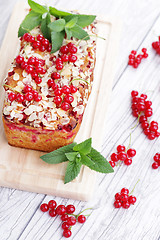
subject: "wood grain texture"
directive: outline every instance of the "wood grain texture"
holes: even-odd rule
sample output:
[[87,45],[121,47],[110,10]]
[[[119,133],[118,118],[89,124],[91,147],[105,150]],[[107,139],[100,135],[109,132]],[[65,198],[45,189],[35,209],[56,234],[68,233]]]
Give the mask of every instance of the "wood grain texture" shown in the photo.
[[[95,172],[86,167],[82,167],[80,174],[73,182],[64,185],[64,179],[66,167],[66,163],[51,165],[44,162],[39,157],[45,153],[13,147],[7,143],[3,130],[0,135],[0,143],[1,141],[0,154],[2,157],[0,163],[0,185],[6,187],[10,187],[27,191],[53,195],[86,201],[90,199],[94,191],[95,179]],[[79,143],[91,137],[92,137],[92,146],[100,151],[102,143],[103,125],[104,114],[102,106],[108,105],[108,101],[112,86],[113,74],[113,67],[115,63],[115,56],[117,52],[117,45],[119,38],[120,29],[118,21],[110,19],[108,20],[100,16],[97,20],[97,31],[99,36],[103,36],[106,40],[105,41],[99,38],[97,40],[96,64],[94,76],[94,82],[91,94],[84,115],[81,127],[76,137],[75,141]],[[1,57],[0,65],[2,80],[3,83],[4,73],[7,73],[9,63],[15,54],[16,50],[18,47],[17,33],[19,24],[27,12],[26,10],[28,6],[24,6],[23,2],[19,2],[14,9],[0,53]],[[12,42],[6,41],[12,37]],[[4,94],[2,87],[0,94]],[[13,23],[16,29],[12,28]],[[2,108],[3,101],[1,102],[1,110]],[[96,132],[98,128],[100,132]],[[107,76],[107,82],[105,77],[105,76]]]
[[[151,90],[151,92],[147,92],[148,96],[153,102],[154,120],[160,120],[160,114],[159,106],[160,100],[160,92],[159,71],[160,58],[151,48],[151,42],[156,40],[155,32],[160,35],[160,2],[156,0],[135,0],[134,2],[130,0],[83,0],[79,1],[69,0],[55,1],[56,7],[61,8],[65,6],[69,9],[77,9],[81,8],[85,10],[96,11],[102,14],[111,15],[119,17],[123,20],[123,31],[120,44],[120,52],[115,69],[116,76],[114,79],[114,84],[109,107],[109,111],[106,117],[103,144],[103,155],[107,157],[115,151],[117,144],[123,144],[128,145],[130,132],[132,132],[132,146],[137,149],[137,154],[133,160],[133,164],[129,167],[122,166],[116,168],[114,174],[108,175],[98,174],[97,179],[97,187],[95,191],[93,200],[87,203],[49,196],[2,188],[0,192],[0,234],[2,240],[13,240],[17,239],[24,240],[58,240],[62,239],[62,232],[59,219],[50,219],[47,214],[42,214],[38,209],[38,205],[42,202],[46,202],[51,199],[56,198],[57,202],[67,204],[74,203],[78,211],[87,207],[93,207],[94,209],[84,225],[76,225],[73,229],[73,236],[69,239],[81,240],[160,240],[160,212],[159,207],[160,193],[159,195],[160,183],[159,170],[152,170],[151,166],[153,155],[159,151],[160,140],[154,141],[147,140],[139,126],[131,131],[131,127],[135,126],[136,120],[131,114],[130,105],[130,91],[135,88],[141,92]],[[114,194],[119,191],[124,186],[132,189],[139,177],[140,181],[136,188],[134,193],[137,198],[137,203],[128,210],[117,210],[113,208]],[[132,49],[141,50],[142,47],[147,47],[149,52],[149,58],[144,60],[137,70],[128,66],[127,63],[129,53]],[[0,6],[2,13],[0,17],[6,23],[11,11],[13,0],[4,1],[8,7],[7,13],[1,5]],[[1,27],[1,32],[5,33],[6,24]]]

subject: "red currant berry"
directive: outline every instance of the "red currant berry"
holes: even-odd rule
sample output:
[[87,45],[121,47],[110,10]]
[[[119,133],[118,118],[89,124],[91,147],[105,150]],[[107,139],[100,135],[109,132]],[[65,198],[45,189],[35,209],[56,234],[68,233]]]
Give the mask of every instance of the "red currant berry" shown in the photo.
[[110,164],[113,169],[115,166],[115,162],[111,161],[109,161]]
[[21,64],[24,60],[24,57],[22,55],[18,55],[16,58],[16,62],[17,64]]
[[160,132],[156,132],[155,135],[157,138],[160,136]]
[[150,127],[150,131],[156,132],[158,130],[158,126],[156,125],[151,125]]
[[40,74],[45,74],[46,72],[46,70],[39,66],[36,67],[36,72]]
[[69,238],[72,234],[71,230],[67,229],[66,228],[63,232],[63,235],[65,238]]
[[144,98],[146,100],[147,99],[147,95],[145,94],[141,94],[140,97]]
[[8,99],[12,102],[16,99],[16,93],[12,92],[11,91],[8,95]]
[[45,37],[41,34],[40,34],[38,35],[37,36],[37,40],[41,42],[44,38]]
[[120,200],[123,201],[127,201],[128,199],[128,194],[124,193],[122,193],[120,197]]
[[64,101],[70,104],[71,103],[74,101],[74,97],[70,94],[67,94],[66,96],[65,94]]
[[70,87],[70,92],[72,93],[76,93],[77,91],[77,87],[76,87],[72,85]]
[[42,96],[40,95],[36,96],[35,95],[34,99],[37,103],[38,102],[42,100]]
[[35,79],[37,76],[38,78],[38,73],[34,71],[34,72],[31,73],[32,78]]
[[62,88],[62,93],[67,94],[71,93],[70,92],[70,87],[66,85],[65,84]]
[[55,98],[54,96],[54,102],[57,106],[58,105],[62,102],[62,98],[60,96],[56,96]]
[[135,55],[134,54],[130,54],[129,57],[129,59],[134,59],[135,57]]
[[34,97],[34,99],[38,97],[38,92],[35,90],[33,90],[32,93]]
[[62,70],[63,68],[63,64],[61,63],[57,64],[56,65],[56,69],[58,70]]
[[112,153],[111,156],[111,160],[115,162],[119,161],[118,160],[118,155],[116,153]]
[[55,200],[50,200],[48,203],[49,208],[56,208],[57,204]]
[[54,95],[57,96],[61,96],[62,95],[62,91],[61,88],[58,88],[54,91]]
[[131,96],[134,97],[138,96],[138,91],[133,90],[131,93]]
[[121,193],[116,193],[115,196],[115,200],[120,200]]
[[62,61],[61,57],[60,57],[56,59],[56,65],[59,64],[63,64]]
[[33,89],[32,88],[30,85],[26,85],[23,90],[25,92],[23,93],[32,92]]
[[145,53],[146,53],[147,49],[146,48],[142,48],[142,52]]
[[77,221],[78,219],[78,222],[83,224],[86,220],[86,217],[83,215],[79,215]]
[[126,188],[122,188],[121,191],[121,195],[122,193],[129,194],[129,190]]
[[65,45],[60,48],[60,52],[63,54],[67,54],[69,51],[69,49],[67,45]]
[[144,111],[146,112],[144,112],[146,117],[151,117],[153,113],[152,110],[152,108],[149,108]]
[[132,50],[131,53],[132,54],[136,55],[137,52],[134,50]]
[[138,68],[138,66],[139,64],[135,62],[133,66],[134,68]]
[[125,146],[123,145],[118,145],[117,148],[117,152],[120,152],[125,151]]
[[73,216],[69,217],[68,216],[67,223],[71,226],[72,226],[76,224],[76,218]]
[[156,138],[155,133],[151,133],[151,131],[147,136],[149,140],[154,140]]
[[144,131],[144,133],[147,137],[149,135],[150,131],[150,129],[149,128],[145,128]]
[[126,209],[128,209],[130,207],[130,203],[127,201],[126,201],[122,203],[122,207]]
[[42,80],[40,77],[36,77],[35,80],[36,83],[39,84],[43,81]]
[[134,204],[136,201],[136,197],[132,195],[130,196],[129,197],[128,201],[130,204]]
[[50,45],[47,47],[47,51],[50,52],[51,52],[52,48],[52,45]]
[[56,212],[58,215],[62,215],[66,213],[66,207],[63,205],[59,205],[58,207],[57,205]]
[[34,65],[35,63],[35,57],[31,56],[28,60],[27,64],[28,62],[28,65]]
[[73,45],[74,46],[69,47],[69,51],[72,55],[73,54],[77,52],[77,47]]
[[160,165],[156,162],[155,161],[152,165],[153,170],[154,169],[157,169],[159,166]]
[[118,160],[124,161],[125,159],[126,161],[127,156],[128,155],[124,152],[120,152],[120,154],[119,152],[117,156]]
[[23,39],[28,42],[30,41],[30,39],[31,35],[29,33],[25,33],[23,36]]
[[64,102],[61,104],[61,108],[65,111],[69,110],[70,108],[70,104],[66,102]]
[[61,56],[62,62],[68,62],[69,58],[67,54],[64,54]]
[[144,58],[147,58],[148,56],[147,52],[146,54],[145,52],[143,55]]
[[24,95],[19,93],[18,94],[17,92],[16,97],[17,102],[22,103],[24,100]]
[[69,62],[73,62],[73,63],[77,61],[77,56],[74,54],[69,54]]
[[132,164],[132,159],[130,158],[126,158],[128,159],[124,160],[124,164],[128,166]]
[[58,72],[54,72],[51,74],[51,78],[54,79],[59,79],[60,78],[60,74]]
[[54,85],[54,80],[53,79],[49,79],[47,82],[48,86],[51,87],[52,87],[53,83]]
[[70,42],[67,44],[68,48],[73,46],[75,45],[71,42]]
[[44,203],[40,206],[40,210],[43,212],[47,212],[49,209],[48,204]]
[[66,213],[71,214],[75,211],[75,206],[73,205],[67,205],[66,209]]
[[55,209],[51,209],[49,212],[49,214],[51,217],[55,217],[57,214]]
[[53,90],[55,91],[57,88],[58,87],[55,82],[53,82],[52,87]]
[[34,71],[34,67],[30,65],[27,65],[25,69],[28,74],[32,73]]
[[67,222],[63,222],[62,225],[62,229],[69,229],[70,226],[69,225]]
[[139,122],[142,123],[143,121],[147,121],[147,120],[146,116],[142,115],[141,117],[140,115]]
[[63,214],[62,216],[61,214],[61,219],[62,221],[66,221],[68,219],[68,215],[67,214]]
[[28,101],[32,101],[34,97],[32,92],[27,92],[25,95],[25,99]]
[[46,49],[49,45],[49,40],[45,38],[44,39],[43,38],[41,42],[42,44],[45,48]]
[[32,45],[34,49],[39,49],[41,45],[42,44],[38,41],[35,41],[35,43],[34,41]]
[[26,69],[27,65],[28,67],[27,61],[26,63],[25,61],[21,63],[21,67],[22,69]]
[[127,155],[130,157],[134,157],[136,154],[136,150],[132,148],[127,150]]
[[29,39],[29,42],[33,43],[35,41],[35,37],[31,35]]
[[120,208],[122,205],[120,201],[118,200],[117,199],[114,203],[114,207],[116,208]]
[[153,158],[154,160],[154,161],[158,162],[160,159],[160,154],[158,153],[156,153]]
[[129,65],[133,65],[134,63],[134,59],[129,59],[128,64]]
[[40,51],[43,52],[46,50],[45,46],[41,45],[39,48]]

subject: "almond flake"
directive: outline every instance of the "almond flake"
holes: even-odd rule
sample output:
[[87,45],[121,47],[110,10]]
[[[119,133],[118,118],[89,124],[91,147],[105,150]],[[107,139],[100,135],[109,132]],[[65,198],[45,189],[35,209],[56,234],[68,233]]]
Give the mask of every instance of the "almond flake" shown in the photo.
[[28,119],[28,121],[32,122],[33,121],[37,119],[37,117],[36,113],[32,113]]
[[18,73],[16,73],[13,75],[13,79],[16,81],[18,81],[20,77]]

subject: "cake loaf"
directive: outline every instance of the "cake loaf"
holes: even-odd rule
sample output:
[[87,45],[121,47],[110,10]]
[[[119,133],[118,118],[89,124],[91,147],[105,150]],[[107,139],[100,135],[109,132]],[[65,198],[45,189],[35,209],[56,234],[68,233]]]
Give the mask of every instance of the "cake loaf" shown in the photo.
[[6,136],[9,144],[15,146],[49,152],[68,144],[72,143],[80,127],[87,102],[91,91],[93,79],[93,73],[95,65],[96,53],[96,32],[95,21],[91,24],[83,29],[90,35],[90,40],[80,40],[74,37],[70,39],[64,38],[63,43],[60,49],[54,53],[51,53],[52,45],[43,35],[39,26],[33,29],[29,33],[25,33],[20,39],[20,46],[18,54],[15,58],[8,72],[8,75],[4,81],[5,97],[3,111],[3,122]]

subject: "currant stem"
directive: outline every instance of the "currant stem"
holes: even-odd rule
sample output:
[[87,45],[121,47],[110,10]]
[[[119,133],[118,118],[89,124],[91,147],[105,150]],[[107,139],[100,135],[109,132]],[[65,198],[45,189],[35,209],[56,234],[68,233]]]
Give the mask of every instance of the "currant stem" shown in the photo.
[[20,92],[19,91],[14,89],[10,86],[6,84],[4,84],[3,87],[8,87],[9,88],[14,92],[15,92],[22,93]]
[[141,115],[141,112],[138,116],[138,118],[136,124],[130,129],[132,130],[137,127],[138,123],[139,123],[139,119]]
[[70,82],[70,85],[73,81],[80,80],[85,82],[89,85],[91,84],[87,81],[83,79],[79,78],[74,78],[76,79],[72,79]]
[[131,134],[130,132],[130,137],[128,146],[126,150],[126,151],[130,148],[131,144]]
[[140,180],[139,178],[138,180],[134,186],[132,190],[129,194],[129,196],[133,193],[136,186]]

